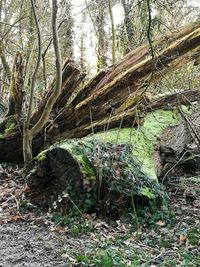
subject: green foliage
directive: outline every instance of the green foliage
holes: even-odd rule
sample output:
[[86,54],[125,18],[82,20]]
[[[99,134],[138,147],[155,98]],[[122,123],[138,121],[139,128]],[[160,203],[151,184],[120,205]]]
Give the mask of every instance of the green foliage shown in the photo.
[[105,250],[99,249],[96,253],[96,255],[91,256],[79,255],[76,257],[77,261],[81,263],[83,267],[84,266],[87,266],[92,264],[96,266],[106,267],[119,266],[123,266],[125,267],[125,264],[124,266],[122,255],[119,254],[121,253],[117,253],[113,251],[111,252],[109,249]]
[[[154,199],[159,198],[160,200],[165,197],[163,190],[157,181],[148,177],[141,169],[140,164],[136,159],[132,151],[133,149],[131,145],[127,144],[116,145],[108,142],[104,143],[99,139],[94,140],[76,141],[71,150],[72,155],[82,163],[84,158],[84,163],[87,163],[87,168],[92,170],[87,174],[93,174],[83,177],[84,181],[91,180],[97,185],[90,188],[91,184],[85,182],[86,195],[83,206],[85,211],[94,205],[97,195],[99,200],[104,203],[107,207],[106,209],[111,212],[124,206],[123,202],[131,206],[131,198],[135,196],[142,196],[148,199]],[[94,188],[98,190],[97,192],[92,191]],[[83,164],[84,170],[87,169]],[[92,178],[96,176],[96,179]]]
[[200,239],[200,229],[194,228],[192,228],[188,230],[187,235],[188,242],[189,244],[195,246],[196,244],[197,246]]
[[[176,221],[175,213],[171,210],[168,208],[168,204],[166,200],[165,198],[165,200],[162,204],[162,206],[160,206],[153,200],[150,201],[148,206],[144,207],[138,207],[137,209],[137,213],[139,224],[146,227],[154,228],[156,229],[160,227],[160,226],[156,224],[159,221],[166,222],[164,223],[170,227],[174,226],[174,225]],[[134,222],[132,225],[133,230],[136,227]],[[133,215],[130,216],[133,217]],[[134,219],[133,222],[135,221]]]

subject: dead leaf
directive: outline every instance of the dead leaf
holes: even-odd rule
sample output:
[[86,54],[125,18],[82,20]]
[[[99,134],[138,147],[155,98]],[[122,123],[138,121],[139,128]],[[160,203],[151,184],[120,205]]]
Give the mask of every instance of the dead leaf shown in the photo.
[[160,220],[156,222],[156,225],[163,226],[165,225],[165,222],[164,222]]
[[15,222],[19,220],[23,219],[21,215],[13,215],[15,216],[10,216],[8,219],[9,222]]
[[182,242],[186,242],[187,238],[187,236],[182,234],[182,235],[179,236],[179,240]]

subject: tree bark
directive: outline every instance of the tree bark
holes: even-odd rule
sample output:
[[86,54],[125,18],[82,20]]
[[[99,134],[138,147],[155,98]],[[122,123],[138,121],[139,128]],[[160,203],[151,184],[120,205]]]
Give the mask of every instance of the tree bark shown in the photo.
[[160,137],[157,144],[153,157],[156,161],[162,163],[157,165],[157,174],[161,177],[162,183],[167,178],[171,176],[177,176],[186,172],[193,173],[200,170],[200,160],[199,162],[200,154],[200,144],[199,140],[200,122],[200,111],[196,110],[193,115],[184,114],[184,115],[178,125],[171,126],[166,129]]
[[13,67],[11,75],[10,90],[10,94],[8,106],[8,110],[6,116],[7,117],[12,115],[16,115],[18,118],[18,120],[21,116],[23,104],[24,93],[23,89],[24,67],[22,54],[19,52],[17,52],[14,60]]

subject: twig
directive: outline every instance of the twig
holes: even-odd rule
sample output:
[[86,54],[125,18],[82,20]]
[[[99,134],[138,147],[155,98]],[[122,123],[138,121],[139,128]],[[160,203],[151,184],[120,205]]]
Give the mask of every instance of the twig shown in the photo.
[[183,154],[175,164],[167,171],[162,180],[162,183],[164,183],[164,181],[167,176],[180,162],[188,151],[188,150],[183,153]]
[[198,146],[200,146],[200,138],[196,130],[193,126],[191,122],[184,113],[180,105],[179,104],[178,109],[180,112],[182,116],[187,123],[191,129],[193,133],[198,141]]

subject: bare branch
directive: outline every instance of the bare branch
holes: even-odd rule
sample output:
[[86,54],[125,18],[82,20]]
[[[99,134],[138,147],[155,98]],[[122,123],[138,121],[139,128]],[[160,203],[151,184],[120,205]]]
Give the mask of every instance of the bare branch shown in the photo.
[[37,123],[33,127],[31,130],[31,134],[33,135],[37,134],[46,123],[48,119],[53,106],[61,92],[62,75],[61,56],[59,42],[58,34],[57,21],[57,12],[58,8],[56,0],[52,0],[52,23],[53,39],[53,43],[56,60],[56,80],[54,92],[52,94],[49,98],[46,104],[42,114],[40,118]]
[[33,100],[35,84],[36,77],[39,69],[41,58],[41,36],[39,22],[37,17],[36,12],[35,4],[33,0],[31,0],[32,7],[35,21],[36,26],[37,30],[38,40],[38,51],[37,60],[34,72],[33,73],[31,81],[31,90],[29,104],[27,116],[26,123],[25,122],[27,130],[29,127],[31,114],[32,110]]

